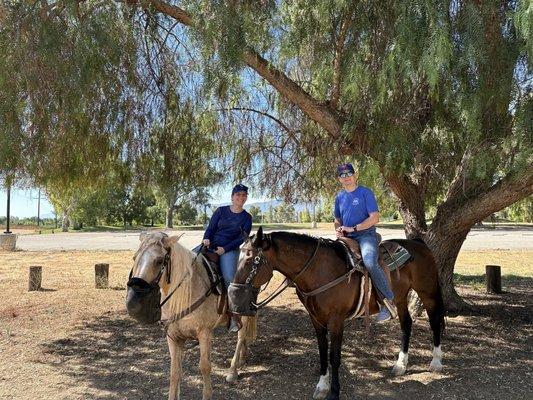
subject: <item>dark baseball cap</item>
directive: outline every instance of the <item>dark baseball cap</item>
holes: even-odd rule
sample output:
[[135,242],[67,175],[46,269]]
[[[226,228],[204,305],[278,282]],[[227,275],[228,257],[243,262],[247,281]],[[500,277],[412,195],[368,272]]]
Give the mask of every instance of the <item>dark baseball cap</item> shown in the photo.
[[243,192],[248,193],[248,187],[242,184],[238,184],[234,186],[232,190],[232,195],[239,192]]
[[355,171],[353,165],[350,163],[346,163],[339,165],[337,168],[337,174],[339,175],[343,173],[349,173],[347,172],[355,173]]

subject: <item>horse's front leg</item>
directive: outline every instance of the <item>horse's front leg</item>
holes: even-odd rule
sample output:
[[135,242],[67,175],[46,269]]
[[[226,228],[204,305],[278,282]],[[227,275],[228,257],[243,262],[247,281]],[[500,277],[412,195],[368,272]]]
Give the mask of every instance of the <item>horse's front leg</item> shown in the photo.
[[172,339],[167,334],[167,341],[170,354],[171,358],[170,379],[169,395],[168,398],[170,400],[180,400],[180,383],[182,371],[182,363],[184,348],[184,341],[180,340],[176,341]]
[[211,367],[211,362],[210,358],[212,339],[212,330],[206,329],[200,332],[198,336],[199,343],[200,347],[200,361],[199,365],[200,369],[203,379],[203,395],[202,400],[210,400],[212,397]]
[[320,378],[315,390],[313,397],[313,399],[324,399],[327,395],[330,389],[330,383],[328,371],[328,346],[327,329],[323,327],[319,324],[312,318],[312,320],[315,330],[319,348],[320,362]]
[[327,397],[327,400],[339,400],[340,390],[339,373],[339,369],[341,361],[341,354],[343,335],[344,322],[342,318],[336,319],[328,323],[328,329],[330,333],[330,348],[331,380],[331,387],[330,392]]
[[238,369],[243,363],[242,357],[244,352],[247,345],[244,337],[241,333],[242,329],[239,331],[237,343],[233,358],[232,358],[230,367],[227,374],[226,379],[227,382],[235,382],[238,378]]

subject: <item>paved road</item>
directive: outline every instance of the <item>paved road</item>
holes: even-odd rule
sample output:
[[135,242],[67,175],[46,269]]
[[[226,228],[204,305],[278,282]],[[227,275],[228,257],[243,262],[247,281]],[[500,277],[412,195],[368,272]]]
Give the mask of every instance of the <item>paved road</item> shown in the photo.
[[[139,239],[139,232],[129,231],[125,232],[66,233],[61,233],[41,235],[22,235],[18,237],[17,247],[23,250],[34,251],[57,250],[133,250],[137,249]],[[514,229],[510,230],[498,229],[496,230],[473,230],[468,236],[462,248],[470,250],[481,249],[533,249],[533,229]],[[180,242],[190,248],[200,243],[204,231],[186,231]],[[399,238],[406,238],[402,229],[386,229],[380,228],[379,231],[384,239]],[[331,231],[318,229],[310,230],[293,230],[293,232],[307,233],[312,235],[333,238]],[[178,231],[170,231],[169,234],[182,233]]]

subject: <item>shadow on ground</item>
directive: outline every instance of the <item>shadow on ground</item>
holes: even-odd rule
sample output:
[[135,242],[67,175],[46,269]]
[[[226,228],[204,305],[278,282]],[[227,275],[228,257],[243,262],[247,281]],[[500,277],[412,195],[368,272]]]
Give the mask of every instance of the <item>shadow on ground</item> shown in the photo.
[[[533,309],[531,290],[532,282],[527,280],[510,289],[504,296],[491,296],[471,290],[464,296],[477,306],[475,314],[447,319],[447,332],[443,342],[445,371],[441,374],[427,372],[431,358],[430,333],[426,320],[419,320],[414,325],[408,372],[406,376],[397,378],[390,376],[389,370],[399,349],[400,332],[397,323],[371,326],[371,336],[366,336],[360,321],[353,321],[346,326],[341,373],[342,398],[388,399],[476,399],[531,398],[533,393],[531,360],[533,351],[531,318]],[[58,340],[44,344],[44,351],[60,357],[63,362],[54,366],[89,388],[84,397],[95,399],[143,399],[166,398],[168,391],[169,358],[165,340],[160,328],[139,326],[124,314],[108,313],[79,327],[70,339]],[[311,398],[318,379],[318,353],[309,318],[298,303],[287,303],[265,309],[259,320],[259,339],[253,347],[246,367],[237,383],[228,385],[223,378],[235,345],[235,337],[219,329],[213,344],[213,367],[214,399],[243,399],[266,400]],[[201,399],[201,382],[198,371],[198,346],[187,349],[184,365],[185,380],[182,384],[182,399]]]

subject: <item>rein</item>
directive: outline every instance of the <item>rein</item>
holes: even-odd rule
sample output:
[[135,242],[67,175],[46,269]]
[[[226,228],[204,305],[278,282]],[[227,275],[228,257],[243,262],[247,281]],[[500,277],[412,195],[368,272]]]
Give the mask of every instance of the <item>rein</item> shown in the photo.
[[[278,287],[273,293],[264,300],[256,304],[252,302],[252,305],[258,309],[264,307],[278,296],[290,285],[291,280],[287,276],[285,279]],[[261,260],[264,259],[262,249],[260,249],[258,253],[255,257],[251,272],[246,281],[246,284],[250,284],[253,279],[257,273]],[[316,255],[323,239],[319,238],[316,246],[311,256],[304,265],[300,271],[292,280],[293,282],[303,274],[309,267],[312,261]]]

